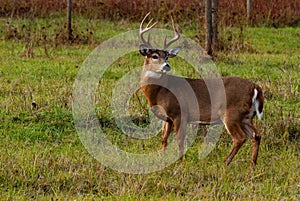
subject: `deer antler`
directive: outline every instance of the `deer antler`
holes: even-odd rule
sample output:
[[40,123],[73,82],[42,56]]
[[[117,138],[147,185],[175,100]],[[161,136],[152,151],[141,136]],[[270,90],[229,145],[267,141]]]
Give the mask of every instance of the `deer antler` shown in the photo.
[[179,32],[178,31],[175,27],[173,18],[171,15],[172,24],[174,32],[174,36],[175,35],[167,44],[166,42],[167,36],[165,37],[164,44],[164,50],[165,50],[173,43],[178,40],[179,40],[180,36]]
[[142,41],[144,45],[148,46],[149,48],[152,47],[150,43],[150,33],[149,33],[147,42],[143,37],[143,34],[147,32],[155,26],[158,22],[153,23],[149,28],[149,26],[151,23],[153,19],[153,18],[147,23],[149,24],[147,24],[145,29],[143,29],[143,24],[145,20],[150,14],[150,11],[143,19],[140,25],[139,36],[140,40]]

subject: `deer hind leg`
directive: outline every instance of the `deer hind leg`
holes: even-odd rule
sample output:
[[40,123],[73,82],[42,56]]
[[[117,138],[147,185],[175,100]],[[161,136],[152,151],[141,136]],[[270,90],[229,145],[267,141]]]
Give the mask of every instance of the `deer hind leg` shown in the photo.
[[227,130],[230,134],[233,140],[233,147],[232,149],[226,158],[224,162],[227,164],[225,165],[229,165],[232,160],[242,145],[245,143],[246,139],[243,133],[243,131],[239,123],[234,121],[228,121],[224,122],[224,123]]
[[164,121],[162,127],[162,150],[165,151],[167,146],[168,140],[168,138],[172,130],[173,124],[173,122],[169,121]]
[[248,119],[244,121],[243,127],[243,131],[248,135],[252,142],[252,155],[250,165],[252,169],[254,168],[257,162],[257,160],[259,148],[261,138],[260,134],[256,128],[254,127],[252,119]]
[[179,149],[179,154],[180,160],[183,160],[184,148],[184,143],[186,132],[187,122],[186,118],[177,117],[173,122],[174,124],[174,128],[176,132],[176,136]]

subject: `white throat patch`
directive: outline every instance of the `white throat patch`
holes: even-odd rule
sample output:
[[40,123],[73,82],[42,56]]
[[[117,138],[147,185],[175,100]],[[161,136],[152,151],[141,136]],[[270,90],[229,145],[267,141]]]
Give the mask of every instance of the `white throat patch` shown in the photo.
[[163,74],[151,71],[146,71],[145,76],[146,77],[153,78],[157,79],[161,77],[162,75]]

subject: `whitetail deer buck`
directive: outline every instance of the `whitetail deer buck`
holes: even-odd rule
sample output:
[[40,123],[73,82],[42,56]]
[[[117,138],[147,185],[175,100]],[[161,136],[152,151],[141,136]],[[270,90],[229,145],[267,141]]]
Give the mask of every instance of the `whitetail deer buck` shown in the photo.
[[[232,137],[234,145],[224,162],[228,165],[246,140],[244,133],[248,135],[252,141],[252,149],[251,168],[256,165],[261,136],[257,129],[253,126],[253,119],[256,115],[261,119],[264,99],[262,89],[257,85],[244,79],[236,77],[208,78],[202,79],[191,79],[166,74],[171,68],[168,62],[168,58],[172,58],[176,56],[180,50],[180,46],[167,50],[169,46],[181,37],[174,25],[173,18],[172,20],[175,36],[167,43],[165,38],[163,49],[154,49],[150,44],[150,36],[147,41],[143,38],[143,34],[147,32],[157,24],[157,22],[149,26],[152,20],[147,25],[144,29],[143,24],[145,20],[150,13],[148,13],[141,22],[140,26],[139,37],[142,42],[139,48],[140,53],[144,56],[144,63],[141,75],[141,87],[144,94],[152,111],[156,116],[164,121],[162,129],[162,141],[163,151],[167,146],[167,140],[174,126],[179,150],[179,155],[182,160],[184,149],[184,143],[186,132],[186,127],[188,122],[199,122],[203,124],[209,124],[213,122],[222,122]],[[187,88],[181,84],[187,82],[197,100],[197,107],[193,106],[188,97],[179,97],[173,94],[184,94]],[[214,87],[213,96],[207,87],[207,82]],[[217,81],[220,80],[223,86],[219,88]],[[195,111],[195,107],[200,111]],[[226,99],[224,104],[224,95]],[[180,101],[185,104],[179,104]]]

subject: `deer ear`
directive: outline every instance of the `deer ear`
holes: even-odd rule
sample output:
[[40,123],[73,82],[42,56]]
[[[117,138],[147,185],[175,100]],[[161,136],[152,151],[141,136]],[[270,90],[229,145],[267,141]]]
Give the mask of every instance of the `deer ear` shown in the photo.
[[146,56],[150,54],[150,52],[151,52],[149,47],[143,44],[142,43],[139,47],[139,52],[144,56]]
[[177,55],[181,49],[181,47],[176,47],[174,48],[173,48],[168,51],[169,55],[169,58],[173,58],[173,57],[177,56]]

